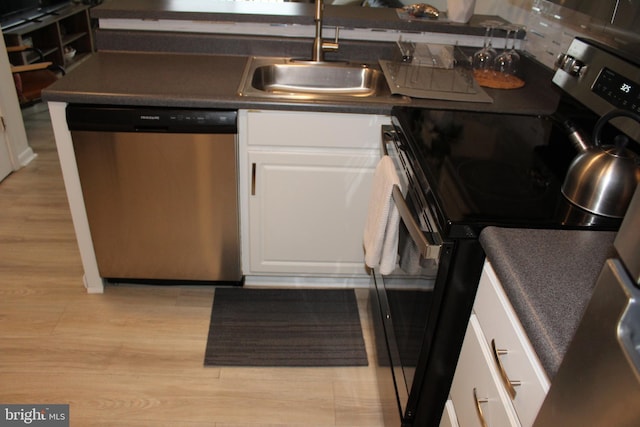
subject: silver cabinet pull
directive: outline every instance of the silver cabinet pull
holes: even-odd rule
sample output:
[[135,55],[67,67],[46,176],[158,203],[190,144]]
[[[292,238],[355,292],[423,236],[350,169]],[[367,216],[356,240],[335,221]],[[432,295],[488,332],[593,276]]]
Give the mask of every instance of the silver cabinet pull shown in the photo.
[[491,344],[493,355],[499,372],[504,385],[508,392],[512,400],[515,399],[517,393],[515,387],[521,385],[521,382],[517,380],[510,380],[502,363],[500,359],[500,356],[508,354],[508,351],[503,349],[497,349],[495,342],[495,339],[491,339]]
[[487,398],[478,398],[477,393],[477,389],[473,387],[473,396],[476,410],[478,417],[478,418],[482,427],[488,427],[484,415],[481,405],[481,404],[485,403],[489,403]]

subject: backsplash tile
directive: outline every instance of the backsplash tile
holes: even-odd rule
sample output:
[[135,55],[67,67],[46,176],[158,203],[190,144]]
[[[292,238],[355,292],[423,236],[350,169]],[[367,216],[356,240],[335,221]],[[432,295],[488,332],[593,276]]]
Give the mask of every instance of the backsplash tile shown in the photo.
[[607,21],[610,17],[603,17],[599,20],[588,16],[584,14],[561,6],[546,0],[478,0],[475,12],[479,14],[495,14],[515,24],[523,25],[527,30],[527,38],[522,48],[549,68],[553,68],[556,57],[561,53],[565,52],[572,40],[577,36],[581,36],[590,38],[613,45],[627,44],[631,38],[637,42],[640,38],[640,34],[626,33],[622,34],[610,26]]

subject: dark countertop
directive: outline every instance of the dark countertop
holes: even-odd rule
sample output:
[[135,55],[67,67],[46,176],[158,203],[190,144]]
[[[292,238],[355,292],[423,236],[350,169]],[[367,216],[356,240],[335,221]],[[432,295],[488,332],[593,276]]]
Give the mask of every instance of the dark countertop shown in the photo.
[[78,67],[43,92],[43,99],[47,101],[144,106],[162,106],[188,108],[209,108],[232,109],[253,108],[368,113],[373,114],[387,114],[393,104],[385,103],[323,102],[278,100],[241,97],[237,93],[248,57],[244,56],[164,53],[98,52]]
[[616,233],[604,231],[547,230],[512,229],[489,227],[481,232],[480,240],[489,261],[493,267],[540,360],[550,379],[554,377],[592,294],[598,276],[606,259],[614,254],[613,243]]
[[394,104],[425,108],[470,110],[530,114],[549,114],[555,110],[557,103],[557,95],[551,80],[551,72],[539,63],[528,67],[525,87],[514,90],[487,89],[487,93],[495,100],[492,104],[389,97],[374,99],[345,98],[340,100],[320,101],[271,99],[238,96],[237,92],[248,57],[243,55],[231,55],[155,52],[128,52],[102,51],[93,55],[43,92],[43,100],[73,103],[84,103],[181,107],[186,108],[225,108],[236,109],[251,108],[373,114],[389,114]]
[[[181,107],[186,108],[251,108],[373,114],[389,114],[394,104],[425,108],[469,110],[541,115],[553,113],[557,105],[557,88],[551,83],[552,71],[525,56],[522,66],[526,87],[514,90],[485,89],[495,102],[490,104],[421,99],[391,96],[362,99],[352,98],[325,100],[273,99],[258,97],[242,97],[237,94],[246,62],[250,56],[306,57],[311,55],[312,40],[304,38],[156,31],[110,30],[100,28],[97,32],[98,52],[43,92],[43,100],[60,102]],[[110,0],[92,9],[92,18],[159,20],[180,20],[214,22],[240,22],[306,25],[313,25],[314,7],[313,3],[267,3],[218,1],[124,0]],[[326,5],[324,24],[357,28],[420,31],[476,35],[484,35],[482,21],[500,19],[494,16],[474,16],[469,24],[452,23],[445,20],[434,21],[424,18],[409,20],[400,18],[396,9],[352,6],[336,6]],[[396,49],[395,42],[376,42],[356,40],[341,40],[339,52],[328,55],[328,59],[367,63],[377,66],[378,59],[390,59]]]
[[48,101],[61,101],[65,102],[134,105],[237,108],[238,102],[236,93],[241,77],[241,73],[246,61],[246,57],[163,53],[130,53],[98,52],[44,91],[44,99]]

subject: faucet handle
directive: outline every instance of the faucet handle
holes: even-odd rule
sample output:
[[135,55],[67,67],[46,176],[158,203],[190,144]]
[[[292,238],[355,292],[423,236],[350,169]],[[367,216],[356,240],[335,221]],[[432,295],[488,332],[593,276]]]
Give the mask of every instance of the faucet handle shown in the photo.
[[322,44],[322,49],[325,51],[337,51],[339,48],[339,28],[337,25],[335,28],[335,37],[333,42],[323,41]]

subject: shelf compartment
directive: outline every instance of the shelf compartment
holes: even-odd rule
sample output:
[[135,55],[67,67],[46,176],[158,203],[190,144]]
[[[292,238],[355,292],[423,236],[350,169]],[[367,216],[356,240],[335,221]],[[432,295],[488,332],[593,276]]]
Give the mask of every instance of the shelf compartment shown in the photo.
[[65,46],[70,44],[77,40],[78,40],[84,37],[89,33],[86,32],[77,32],[79,33],[75,33],[64,35],[62,37],[62,46]]

